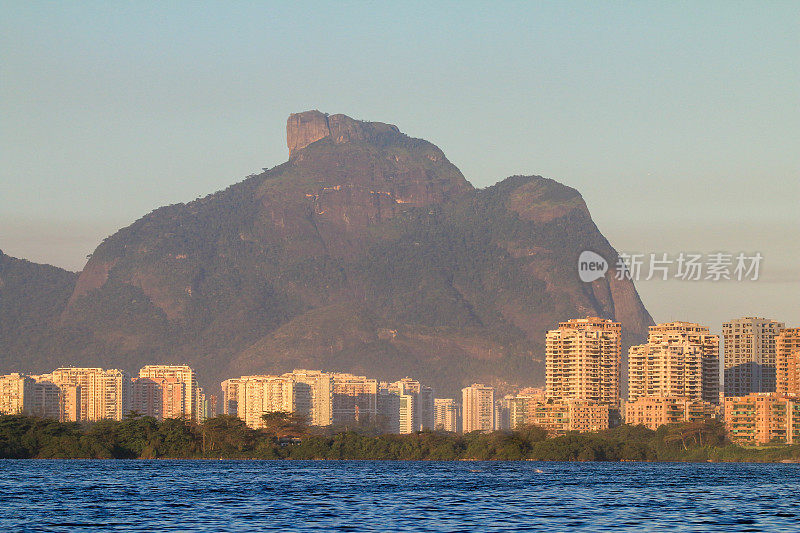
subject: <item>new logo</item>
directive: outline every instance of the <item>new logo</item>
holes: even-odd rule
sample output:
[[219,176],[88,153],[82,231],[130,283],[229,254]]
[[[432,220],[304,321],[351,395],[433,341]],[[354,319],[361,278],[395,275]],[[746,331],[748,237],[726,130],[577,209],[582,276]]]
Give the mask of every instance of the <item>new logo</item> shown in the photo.
[[608,263],[602,256],[592,251],[582,251],[578,259],[578,273],[582,282],[591,282],[603,277],[608,269]]

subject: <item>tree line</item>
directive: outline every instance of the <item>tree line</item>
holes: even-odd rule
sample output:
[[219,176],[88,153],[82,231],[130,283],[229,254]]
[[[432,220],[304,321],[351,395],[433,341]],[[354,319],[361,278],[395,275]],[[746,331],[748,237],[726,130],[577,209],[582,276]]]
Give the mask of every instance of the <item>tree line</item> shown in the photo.
[[272,413],[265,415],[264,429],[251,429],[238,418],[224,415],[211,418],[200,424],[180,419],[159,420],[134,414],[121,421],[106,420],[92,423],[65,422],[20,415],[0,415],[0,459],[157,459],[180,458],[193,459],[404,460],[534,460],[557,461],[747,461],[768,462],[800,460],[800,446],[744,448],[731,443],[727,438],[723,425],[717,421],[668,425],[653,431],[641,426],[624,426],[595,433],[572,433],[550,438],[545,430],[536,426],[527,426],[513,431],[461,434],[437,431],[429,431],[403,435],[378,433],[377,428],[367,425],[349,427],[309,428],[301,418],[289,413]]

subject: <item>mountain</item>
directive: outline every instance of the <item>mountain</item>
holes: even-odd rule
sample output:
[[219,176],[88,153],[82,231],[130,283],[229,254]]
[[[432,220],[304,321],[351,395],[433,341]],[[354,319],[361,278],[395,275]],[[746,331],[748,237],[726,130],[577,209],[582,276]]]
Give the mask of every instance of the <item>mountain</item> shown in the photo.
[[78,275],[53,266],[38,264],[8,256],[0,250],[0,364],[5,371],[28,369],[33,361],[34,366],[55,363],[44,354],[51,354],[50,345],[54,342],[49,336],[60,319],[60,315],[74,289]]
[[[97,247],[66,298],[54,299],[47,315],[51,324],[29,348],[19,340],[0,360],[1,369],[11,369],[10,362],[26,361],[19,369],[40,371],[56,357],[66,361],[134,369],[147,362],[188,362],[198,368],[205,385],[216,391],[220,379],[246,373],[279,372],[301,367],[357,372],[390,380],[409,375],[431,382],[441,393],[452,394],[468,382],[483,381],[509,387],[542,383],[544,334],[561,320],[593,314],[621,320],[628,342],[642,341],[652,321],[629,280],[616,280],[612,274],[588,284],[577,279],[577,258],[582,250],[593,250],[614,264],[618,255],[596,227],[578,191],[539,176],[513,176],[487,189],[475,189],[434,144],[402,134],[396,126],[312,111],[290,115],[287,124],[288,161],[202,199],[157,209],[106,239]],[[72,283],[71,274],[63,273],[64,284]],[[10,300],[2,291],[0,302]]]

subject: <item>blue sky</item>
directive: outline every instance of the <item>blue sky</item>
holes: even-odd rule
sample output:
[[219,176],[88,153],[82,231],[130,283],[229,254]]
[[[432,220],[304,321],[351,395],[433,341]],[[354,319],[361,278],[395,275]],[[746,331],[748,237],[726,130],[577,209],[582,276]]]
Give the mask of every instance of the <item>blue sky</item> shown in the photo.
[[600,229],[617,249],[632,252],[759,251],[765,256],[762,280],[747,285],[732,283],[645,282],[637,285],[656,321],[682,318],[714,324],[741,314],[761,314],[796,324],[800,285],[800,250],[795,241],[800,222],[797,206],[800,188],[800,3],[696,2],[405,3],[296,3],[0,2],[0,248],[9,254],[79,270],[94,247],[104,237],[159,206],[203,196],[286,159],[285,120],[289,113],[310,109],[393,123],[405,132],[437,143],[475,186],[484,187],[513,174],[540,174],[580,189]]

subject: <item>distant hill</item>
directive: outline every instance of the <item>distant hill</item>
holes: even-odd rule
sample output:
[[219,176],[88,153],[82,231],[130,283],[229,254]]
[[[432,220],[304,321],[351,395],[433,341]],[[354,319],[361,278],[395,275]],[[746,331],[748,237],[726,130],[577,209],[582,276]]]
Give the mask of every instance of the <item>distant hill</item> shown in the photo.
[[53,266],[38,264],[8,256],[0,250],[0,366],[4,371],[28,369],[52,363],[49,357],[58,351],[56,347],[58,335],[52,337],[69,298],[73,292],[78,275]]
[[[430,382],[443,394],[455,394],[460,387],[478,380],[508,387],[542,383],[544,334],[561,320],[593,314],[621,320],[628,342],[641,341],[652,321],[631,282],[607,277],[586,285],[576,277],[577,256],[585,249],[595,250],[613,264],[618,255],[593,223],[583,199],[576,190],[539,176],[513,176],[487,189],[475,189],[434,144],[404,135],[394,126],[312,111],[291,115],[286,126],[289,161],[204,198],[158,209],[101,242],[78,277],[65,271],[4,258],[0,296],[4,323],[0,345],[0,369],[47,370],[56,361],[135,369],[147,362],[188,362],[199,369],[202,382],[215,393],[220,379],[245,373],[280,372],[300,367],[357,372],[389,380],[411,375]],[[31,297],[30,306],[17,300]]]

